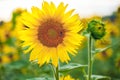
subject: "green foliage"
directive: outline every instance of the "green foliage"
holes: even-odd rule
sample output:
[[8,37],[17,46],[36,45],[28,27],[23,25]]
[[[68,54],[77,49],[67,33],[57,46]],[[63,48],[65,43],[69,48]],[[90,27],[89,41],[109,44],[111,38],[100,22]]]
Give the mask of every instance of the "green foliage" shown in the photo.
[[82,69],[86,67],[87,67],[87,65],[83,65],[76,63],[70,63],[61,67],[60,68],[60,72],[66,72],[76,69]]
[[96,75],[92,75],[92,80],[111,80],[111,78],[107,76]]
[[26,79],[29,80],[55,80],[53,78],[45,77],[43,78],[36,78]]

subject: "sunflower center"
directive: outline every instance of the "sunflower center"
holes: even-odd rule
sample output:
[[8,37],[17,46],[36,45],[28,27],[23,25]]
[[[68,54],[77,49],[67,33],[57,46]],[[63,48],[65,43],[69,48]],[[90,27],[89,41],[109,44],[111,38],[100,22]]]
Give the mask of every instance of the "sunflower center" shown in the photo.
[[52,19],[50,19],[46,21],[41,24],[41,26],[39,26],[38,33],[38,40],[44,45],[48,47],[57,47],[61,42],[62,44],[63,39],[65,35],[65,30],[63,29],[63,25],[59,22],[56,21]]
[[48,32],[48,36],[54,38],[57,36],[57,31],[53,29],[49,29]]
[[107,57],[107,54],[104,50],[102,53],[104,57]]
[[8,56],[12,61],[13,57],[13,54],[9,54]]

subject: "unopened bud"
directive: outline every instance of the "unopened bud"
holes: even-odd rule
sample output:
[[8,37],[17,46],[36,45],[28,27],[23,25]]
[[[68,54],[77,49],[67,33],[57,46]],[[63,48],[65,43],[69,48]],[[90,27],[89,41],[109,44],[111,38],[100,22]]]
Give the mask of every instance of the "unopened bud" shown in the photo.
[[105,34],[105,27],[103,26],[105,26],[103,22],[95,20],[93,20],[89,22],[88,25],[88,30],[87,28],[88,32],[90,32],[92,37],[95,39],[101,39]]

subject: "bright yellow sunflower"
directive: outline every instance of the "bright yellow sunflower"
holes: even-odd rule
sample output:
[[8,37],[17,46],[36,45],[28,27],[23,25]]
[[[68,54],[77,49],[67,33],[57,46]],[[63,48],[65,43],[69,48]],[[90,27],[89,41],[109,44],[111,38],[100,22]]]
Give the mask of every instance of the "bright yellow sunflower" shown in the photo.
[[[60,80],[76,80],[74,79],[69,75],[61,77],[60,76]],[[77,78],[77,80],[78,80],[78,79]]]
[[42,5],[42,9],[36,8],[38,7],[32,7],[32,9],[31,13],[27,12],[24,12],[22,16],[22,20],[21,20],[24,25],[28,27],[26,28],[22,28],[19,32],[20,39],[24,41],[23,45],[26,46],[30,46],[28,50],[29,51],[33,50],[32,51],[30,55],[30,61],[36,60],[36,59],[38,60],[38,64],[43,65],[44,63],[48,63],[51,61],[53,65],[57,67],[59,58],[61,62],[68,62],[70,59],[68,52],[73,55],[74,55],[78,52],[75,50],[79,48],[77,47],[80,47],[84,38],[84,37],[77,33],[83,28],[83,27],[80,21],[79,16],[78,14],[72,14],[74,10],[74,9],[71,10],[66,12],[66,9],[68,5],[64,5],[64,3],[62,2],[56,7],[53,2],[49,3],[44,1]]

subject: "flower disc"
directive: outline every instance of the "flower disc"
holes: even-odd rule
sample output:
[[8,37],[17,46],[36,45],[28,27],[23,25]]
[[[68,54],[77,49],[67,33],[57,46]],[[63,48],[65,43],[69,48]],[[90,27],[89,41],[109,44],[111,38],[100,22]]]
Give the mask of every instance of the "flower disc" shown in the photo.
[[50,47],[56,47],[61,43],[63,42],[63,39],[65,35],[65,32],[62,26],[62,24],[51,19],[49,20],[45,21],[47,22],[42,23],[38,30],[38,38],[43,45]]

